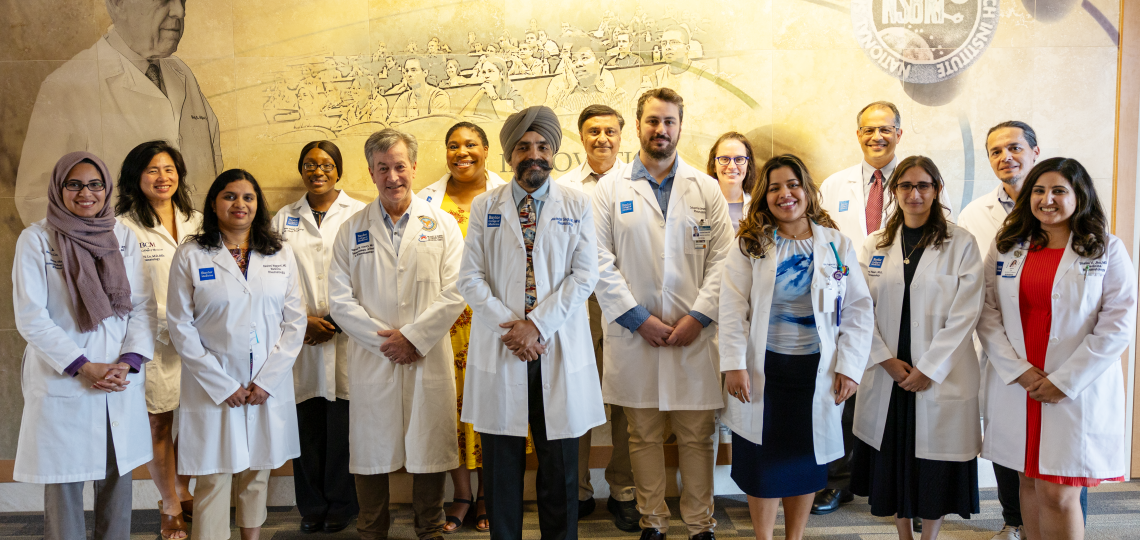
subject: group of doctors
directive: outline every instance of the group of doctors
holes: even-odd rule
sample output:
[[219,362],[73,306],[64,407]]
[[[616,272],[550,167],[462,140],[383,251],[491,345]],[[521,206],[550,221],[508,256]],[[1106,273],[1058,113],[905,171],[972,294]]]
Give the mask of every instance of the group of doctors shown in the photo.
[[[53,171],[47,217],[20,234],[13,273],[17,326],[28,343],[22,373],[24,405],[14,478],[45,485],[45,537],[83,537],[82,485],[95,480],[97,538],[128,538],[130,529],[130,470],[147,462],[161,494],[162,537],[197,539],[228,538],[231,491],[242,539],[257,538],[264,520],[269,471],[292,458],[302,531],[342,531],[354,516],[362,539],[388,538],[389,473],[404,469],[413,475],[414,529],[421,540],[460,529],[475,506],[476,527],[504,540],[522,538],[525,454],[536,453],[539,525],[544,539],[576,539],[578,519],[595,508],[588,472],[589,431],[611,420],[615,451],[606,472],[615,525],[649,540],[664,540],[668,529],[664,442],[675,435],[682,483],[680,511],[689,539],[714,540],[713,477],[718,420],[733,430],[733,477],[746,493],[757,538],[771,538],[782,500],[787,538],[802,538],[809,512],[830,512],[854,493],[869,495],[873,514],[895,517],[901,540],[911,539],[912,518],[923,518],[923,537],[936,538],[943,515],[978,512],[977,455],[1014,474],[1013,502],[1002,492],[1008,534],[1034,539],[1082,537],[1081,488],[1124,476],[1123,376],[1119,361],[1135,323],[1135,273],[1120,241],[1107,232],[1107,220],[1087,172],[1072,159],[1037,162],[1036,134],[1022,122],[1004,122],[989,132],[986,146],[1001,186],[964,209],[954,225],[940,172],[928,157],[895,158],[902,122],[896,106],[878,101],[858,112],[856,132],[865,160],[815,186],[804,162],[788,154],[758,165],[746,137],[730,132],[715,143],[703,172],[678,156],[685,102],[675,91],[659,87],[639,97],[635,125],[641,148],[629,164],[617,160],[625,118],[603,104],[586,107],[577,121],[588,160],[556,182],[549,174],[563,134],[558,118],[548,107],[530,107],[507,118],[498,137],[514,175],[508,183],[486,170],[487,136],[474,124],[458,124],[447,133],[448,175],[414,196],[419,147],[415,137],[391,128],[372,134],[363,150],[379,197],[366,205],[335,189],[344,167],[339,148],[326,140],[306,144],[297,163],[307,194],[271,217],[259,184],[250,172],[234,168],[218,176],[197,213],[184,186],[186,168],[178,151],[158,140],[137,146],[113,180],[99,157],[81,151],[62,157]],[[456,499],[445,512],[443,487],[450,472]],[[178,444],[170,436],[173,409],[180,411]],[[477,498],[469,471],[481,467]]]

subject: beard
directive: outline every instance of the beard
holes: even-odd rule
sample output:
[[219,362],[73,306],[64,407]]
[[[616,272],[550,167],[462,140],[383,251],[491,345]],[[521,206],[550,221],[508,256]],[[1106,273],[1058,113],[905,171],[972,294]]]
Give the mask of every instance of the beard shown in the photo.
[[550,163],[543,159],[528,159],[519,163],[517,167],[517,179],[521,186],[532,191],[541,187],[549,177],[550,172],[553,168]]
[[[663,160],[672,156],[676,150],[677,146],[676,142],[665,136],[655,136],[647,140],[642,140],[642,150],[651,157],[656,160]],[[658,139],[666,140],[669,144],[664,149],[658,150],[652,147],[651,144]]]

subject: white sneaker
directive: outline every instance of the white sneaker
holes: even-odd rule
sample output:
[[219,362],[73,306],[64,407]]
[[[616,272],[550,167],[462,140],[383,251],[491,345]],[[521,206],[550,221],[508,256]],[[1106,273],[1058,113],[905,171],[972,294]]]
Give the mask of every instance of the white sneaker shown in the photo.
[[1021,535],[1020,528],[1008,525],[1004,525],[1003,528],[990,540],[1021,540]]

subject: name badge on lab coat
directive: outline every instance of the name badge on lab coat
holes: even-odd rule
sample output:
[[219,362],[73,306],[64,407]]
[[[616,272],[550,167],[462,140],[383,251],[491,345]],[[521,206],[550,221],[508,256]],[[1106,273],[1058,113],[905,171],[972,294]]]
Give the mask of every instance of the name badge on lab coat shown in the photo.
[[1107,268],[1107,261],[1103,260],[1082,260],[1079,264],[1080,268],[1085,279],[1092,277],[1102,277],[1106,274]]
[[844,212],[848,210],[849,206],[849,201],[845,200],[840,202],[838,208],[838,212]]
[[291,227],[299,226],[300,222],[300,218],[298,217],[287,217],[286,222],[286,226]]
[[698,224],[699,225],[693,227],[693,240],[695,249],[706,249],[711,238],[711,226],[708,225],[706,220],[701,219]]
[[1016,248],[1013,253],[1013,259],[999,269],[1001,277],[1006,278],[1013,278],[1017,277],[1025,261],[1026,251],[1021,248]]
[[493,227],[500,227],[501,221],[501,214],[487,214],[487,223],[486,225],[488,228]]
[[215,273],[213,268],[200,268],[199,271],[199,281],[215,280]]

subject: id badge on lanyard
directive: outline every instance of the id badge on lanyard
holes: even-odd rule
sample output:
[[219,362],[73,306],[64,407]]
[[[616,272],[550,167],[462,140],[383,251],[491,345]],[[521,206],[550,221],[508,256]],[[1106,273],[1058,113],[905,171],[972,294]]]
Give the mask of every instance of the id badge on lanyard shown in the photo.
[[693,228],[693,240],[695,249],[707,249],[711,236],[711,226],[708,224],[706,219],[701,219],[698,224],[698,225]]
[[[1023,248],[1015,248],[1013,252],[1013,258],[1004,264],[1000,270],[1002,278],[1016,278],[1024,264],[1027,253],[1027,250]],[[1002,264],[1000,261],[998,264]]]

